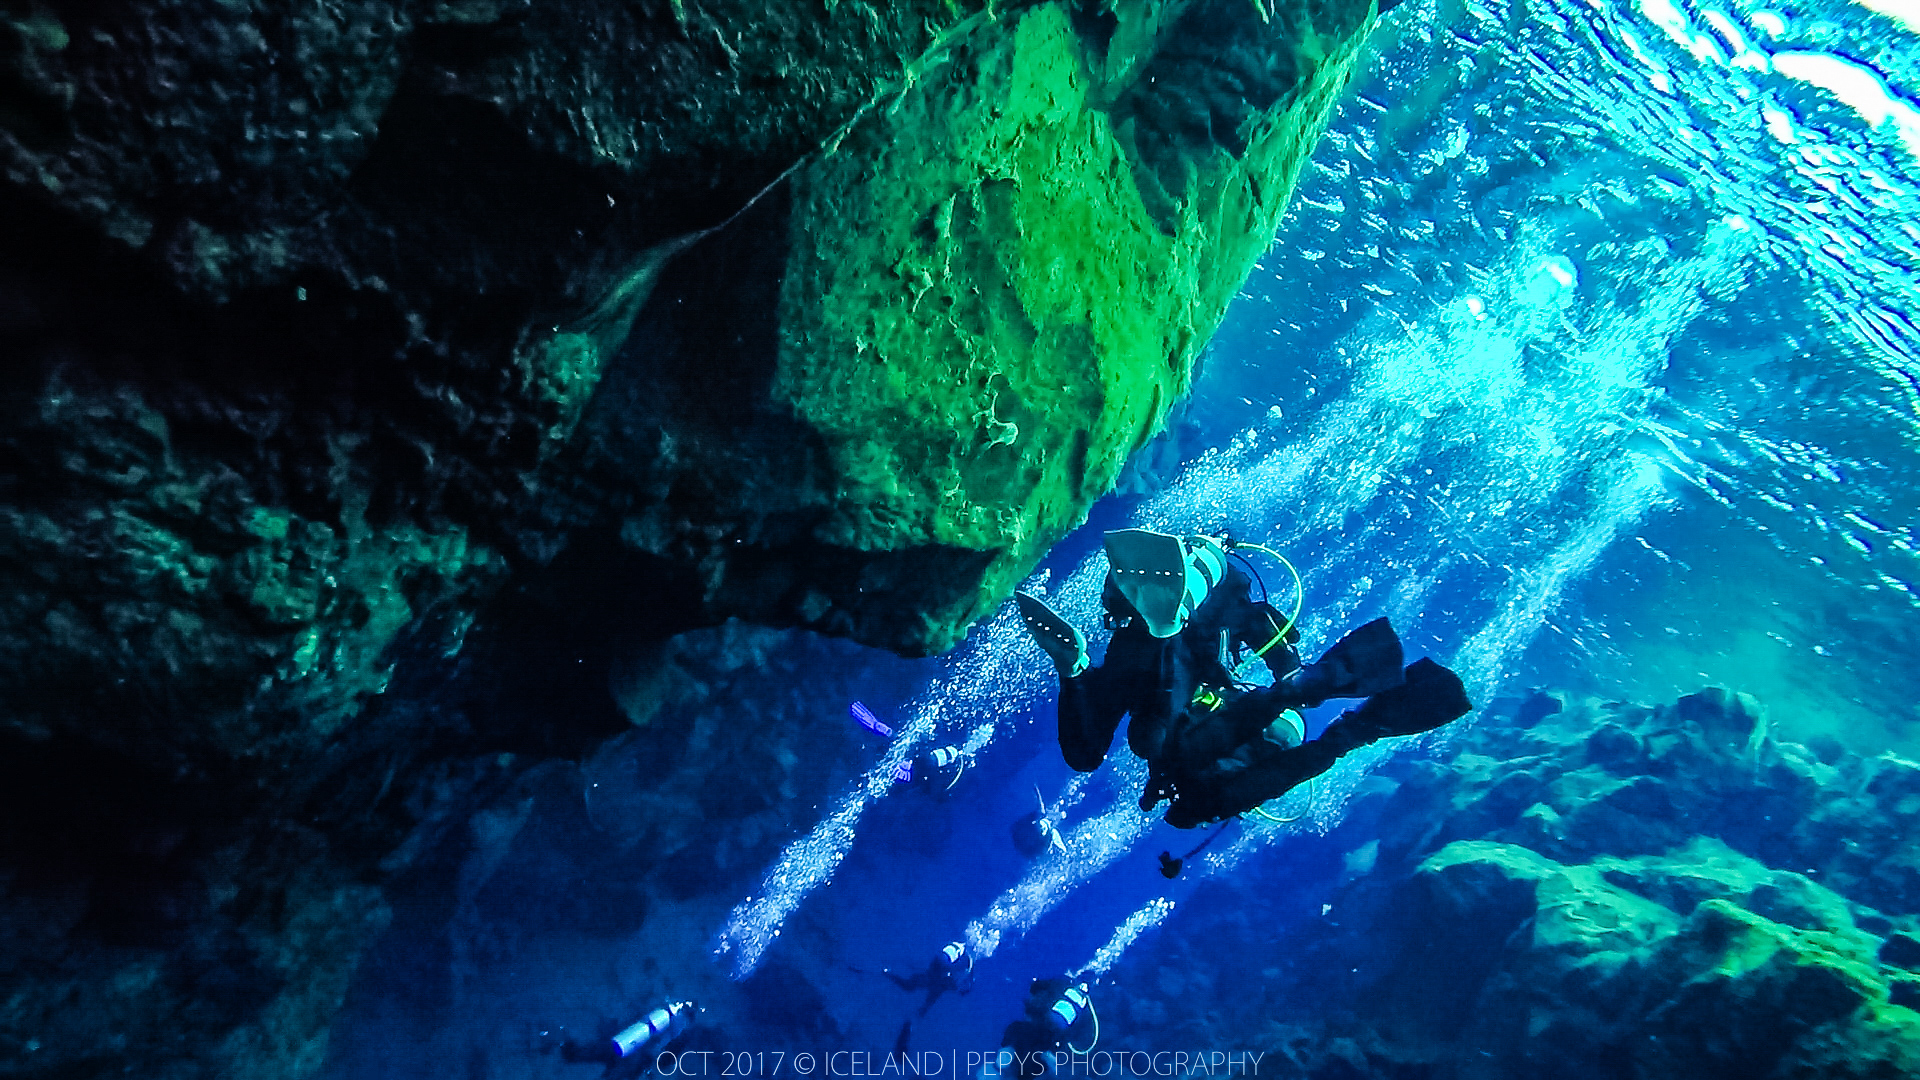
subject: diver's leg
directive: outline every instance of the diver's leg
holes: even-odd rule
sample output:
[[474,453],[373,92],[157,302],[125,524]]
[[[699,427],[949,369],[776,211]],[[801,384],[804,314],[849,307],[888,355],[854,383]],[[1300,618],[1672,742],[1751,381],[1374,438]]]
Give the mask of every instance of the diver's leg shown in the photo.
[[1115,673],[1113,680],[1116,696],[1131,715],[1128,730],[1128,747],[1135,755],[1150,762],[1161,758],[1167,742],[1194,693],[1194,680],[1177,639],[1155,639],[1136,626],[1117,631],[1106,655],[1105,666]]
[[[1215,780],[1204,808],[1207,812],[1201,821],[1243,813],[1284,795],[1298,785],[1324,773],[1349,749],[1336,741],[1317,739],[1299,746],[1268,755],[1265,760],[1244,770],[1220,774]],[[1173,820],[1175,807],[1169,809],[1169,821]]]
[[1176,828],[1187,828],[1248,812],[1266,802],[1279,797],[1304,782],[1327,771],[1348,748],[1323,738],[1292,748],[1261,755],[1262,760],[1246,768],[1230,771],[1210,769],[1179,791],[1164,818]]
[[1281,680],[1276,687],[1293,696],[1295,703],[1308,707],[1317,706],[1329,698],[1358,698],[1376,694],[1400,683],[1402,677],[1403,649],[1397,635],[1386,618],[1379,618],[1352,630],[1327,650],[1318,660]]
[[1358,708],[1344,713],[1317,738],[1292,748],[1266,754],[1252,767],[1235,771],[1209,770],[1191,792],[1184,791],[1168,811],[1167,822],[1183,828],[1219,817],[1246,812],[1329,770],[1345,754],[1382,738],[1430,731],[1466,714],[1472,707],[1457,674],[1427,658],[1406,667],[1402,682],[1367,699]]
[[1111,667],[1103,665],[1062,680],[1058,703],[1058,737],[1064,759],[1069,766],[1079,772],[1095,771],[1103,762],[1126,709],[1124,702],[1115,691],[1115,677]]
[[1030,634],[1053,662],[1062,684],[1057,704],[1057,734],[1065,761],[1076,771],[1089,772],[1098,768],[1103,761],[1125,709],[1111,689],[1112,673],[1104,668],[1091,668],[1081,633],[1043,601],[1023,593],[1016,593],[1017,606]]

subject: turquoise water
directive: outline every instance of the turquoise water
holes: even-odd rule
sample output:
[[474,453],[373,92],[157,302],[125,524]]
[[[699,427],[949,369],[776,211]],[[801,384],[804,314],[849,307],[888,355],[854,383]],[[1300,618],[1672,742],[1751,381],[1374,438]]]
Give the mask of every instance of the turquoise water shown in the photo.
[[[1887,675],[1916,650],[1914,521],[1920,237],[1920,114],[1903,94],[1920,85],[1915,27],[1858,6],[1667,5],[1464,6],[1384,47],[1380,68],[1343,112],[1285,231],[1215,349],[1210,394],[1244,399],[1234,423],[1260,432],[1277,463],[1336,444],[1353,466],[1344,482],[1317,471],[1308,504],[1393,510],[1408,531],[1439,540],[1396,552],[1390,565],[1438,584],[1450,581],[1506,613],[1471,633],[1487,678],[1534,679],[1648,700],[1709,683],[1740,684],[1772,702],[1781,724],[1832,728],[1864,749],[1911,739],[1913,705]],[[1481,563],[1503,568],[1478,585],[1466,583]],[[1252,408],[1278,405],[1284,415],[1255,421]]]
[[[1195,396],[1144,494],[1110,501],[1029,583],[1084,629],[1099,625],[1099,526],[1227,532],[1283,551],[1301,569],[1305,638],[1322,644],[1363,619],[1389,614],[1410,648],[1453,665],[1478,703],[1544,686],[1648,703],[1719,685],[1757,696],[1784,738],[1830,734],[1861,753],[1913,749],[1919,716],[1906,676],[1920,652],[1915,535],[1920,473],[1920,14],[1895,5],[1410,2],[1385,21],[1372,70],[1339,111],[1279,235],[1209,350]],[[912,1003],[877,979],[878,968],[917,969],[943,941],[967,940],[980,963],[980,988],[915,1022],[914,1046],[988,1050],[1035,974],[1109,972],[1144,934],[1175,933],[1194,890],[1228,878],[1284,879],[1287,860],[1339,860],[1304,845],[1340,824],[1353,797],[1393,755],[1446,757],[1460,730],[1365,751],[1224,837],[1172,884],[1146,871],[1155,852],[1193,843],[1133,806],[1144,768],[1125,753],[1091,776],[1073,776],[1051,751],[1053,674],[1008,606],[949,657],[894,669],[885,687],[849,685],[899,730],[891,742],[854,745],[858,774],[801,814],[781,855],[731,888],[655,910],[646,929],[627,939],[526,939],[461,956],[463,987],[422,1047],[482,1046],[492,1075],[559,1074],[552,1061],[523,1050],[527,1026],[644,1007],[655,994],[702,997],[742,1048],[792,1051],[830,1044],[885,1052]],[[623,855],[619,816],[646,809],[638,738],[611,745],[552,798],[598,797],[595,825]],[[336,1038],[335,1075],[376,1075],[394,1057],[366,995],[412,945],[387,944]],[[944,803],[895,788],[892,770],[918,747],[960,745],[981,762]],[[1025,863],[1007,845],[1005,824],[1037,799],[1065,816],[1066,851]],[[851,664],[843,654],[786,642],[800,668]],[[1263,563],[1268,586],[1290,600],[1291,578]]]

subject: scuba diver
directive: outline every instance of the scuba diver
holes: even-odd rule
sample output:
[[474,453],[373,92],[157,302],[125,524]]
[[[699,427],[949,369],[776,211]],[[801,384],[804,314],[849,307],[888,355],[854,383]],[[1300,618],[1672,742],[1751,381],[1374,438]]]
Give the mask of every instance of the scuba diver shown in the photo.
[[883,969],[884,974],[902,989],[908,991],[925,990],[927,995],[916,1015],[924,1016],[938,999],[950,990],[964,997],[972,990],[974,982],[973,958],[964,941],[954,941],[942,947],[935,955],[924,972],[904,977]]
[[[1081,1054],[1091,1051],[1099,1036],[1098,1018],[1091,1001],[1089,984],[1072,976],[1033,980],[1024,1008],[1025,1015],[1009,1024],[1003,1033],[996,1064],[998,1076],[1007,1076],[1010,1068],[1022,1079],[1044,1075],[1052,1064],[1050,1055],[1062,1049]],[[1085,1038],[1086,1046],[1075,1046],[1075,1041]]]
[[972,755],[955,746],[946,746],[915,755],[896,779],[917,788],[942,797],[949,793],[965,772],[973,763]]
[[640,1020],[610,1037],[582,1044],[568,1037],[560,1046],[561,1057],[569,1063],[590,1062],[605,1064],[607,1076],[638,1077],[653,1067],[657,1055],[689,1028],[697,1008],[692,1001],[679,1001],[654,1009]]
[[[1348,633],[1311,664],[1299,663],[1297,619],[1251,597],[1251,579],[1228,561],[1228,542],[1128,528],[1105,534],[1110,568],[1101,599],[1112,638],[1102,665],[1091,667],[1081,633],[1035,596],[1015,594],[1025,624],[1061,675],[1057,730],[1064,759],[1077,771],[1092,771],[1102,763],[1122,717],[1129,717],[1128,746],[1151,768],[1141,809],[1172,797],[1167,820],[1179,828],[1244,812],[1329,769],[1338,756],[1383,737],[1429,731],[1471,710],[1457,676],[1427,659],[1403,670],[1403,647],[1386,618],[1374,620]],[[1333,698],[1369,699],[1309,744],[1298,712]],[[1258,658],[1274,678],[1269,687],[1251,687],[1237,676]]]
[[1131,528],[1106,534],[1110,567],[1102,597],[1106,623],[1113,631],[1103,664],[1091,667],[1082,634],[1037,597],[1016,593],[1016,601],[1029,630],[1055,664],[1062,682],[1058,705],[1059,743],[1068,766],[1089,773],[1100,766],[1122,718],[1131,714],[1127,743],[1136,755],[1150,762],[1158,758],[1168,731],[1204,688],[1226,688],[1234,682],[1228,663],[1238,665],[1250,655],[1260,658],[1278,680],[1299,665],[1292,646],[1300,639],[1296,627],[1269,604],[1250,600],[1251,584],[1245,573],[1227,563],[1226,549],[1210,538],[1193,538],[1191,551],[1178,537]]
[[1057,825],[1063,816],[1058,805],[1050,812],[1036,786],[1035,792],[1039,802],[1039,809],[1024,816],[1013,824],[1010,830],[1015,847],[1028,859],[1036,858],[1051,849],[1066,853],[1067,847]]

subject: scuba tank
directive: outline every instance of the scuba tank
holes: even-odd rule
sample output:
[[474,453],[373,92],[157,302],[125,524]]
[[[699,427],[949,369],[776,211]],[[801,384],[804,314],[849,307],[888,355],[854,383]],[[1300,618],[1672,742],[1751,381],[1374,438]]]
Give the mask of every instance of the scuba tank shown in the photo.
[[[560,1045],[561,1058],[570,1063],[591,1062],[604,1064],[610,1072],[636,1076],[652,1067],[654,1058],[691,1026],[697,1008],[692,1001],[679,1001],[653,1009],[641,1019],[611,1037],[583,1044],[567,1039]],[[625,1065],[630,1061],[639,1063],[636,1070]]]
[[1044,1021],[1059,1039],[1064,1039],[1068,1030],[1084,1015],[1091,1014],[1090,987],[1085,981],[1068,986],[1045,1012]]
[[972,954],[968,951],[964,941],[954,941],[943,947],[936,956],[935,965],[950,983],[952,989],[964,995],[973,989],[974,964]]
[[940,951],[940,962],[945,969],[952,970],[964,967],[970,969],[972,965],[972,959],[966,950],[965,943],[961,941],[955,941],[943,947]]
[[[1090,997],[1090,984],[1072,975],[1061,977],[1034,981],[1024,1007],[1025,1016],[1009,1025],[1002,1036],[1000,1048],[990,1069],[982,1073],[981,1080],[1005,1080],[1010,1077],[1035,1080],[1052,1072],[1059,1072],[1058,1053],[1063,1049],[1080,1056],[1090,1052],[1099,1039],[1098,1019]],[[1092,1041],[1085,1047],[1072,1046],[1070,1035],[1088,1018],[1092,1023]]]
[[971,763],[971,755],[957,747],[949,745],[917,755],[896,772],[895,782],[914,784],[946,778],[945,784],[940,786],[941,791],[951,790]]
[[651,1051],[657,1053],[690,1027],[695,1007],[692,1001],[680,1001],[652,1010],[643,1018],[614,1036],[613,1042],[623,1058]]

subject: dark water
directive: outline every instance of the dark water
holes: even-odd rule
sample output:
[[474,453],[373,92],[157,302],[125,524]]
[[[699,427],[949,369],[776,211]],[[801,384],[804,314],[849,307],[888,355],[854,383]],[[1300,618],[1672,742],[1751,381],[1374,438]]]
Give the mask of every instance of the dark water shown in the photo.
[[[1753,693],[1784,737],[1834,736],[1861,754],[1912,748],[1917,713],[1905,674],[1920,651],[1914,592],[1920,379],[1920,41],[1915,25],[1845,3],[1503,4],[1409,4],[1383,30],[1373,71],[1339,113],[1276,243],[1222,327],[1153,493],[1104,503],[1032,582],[1083,628],[1098,626],[1099,527],[1227,531],[1285,552],[1300,570],[1309,647],[1364,619],[1389,614],[1410,647],[1453,665],[1482,705],[1539,685],[1652,704],[1716,684]],[[966,939],[978,958],[977,987],[913,1020],[912,1049],[990,1053],[1036,975],[1126,971],[1134,998],[1191,994],[1193,972],[1115,967],[1135,940],[1189,938],[1253,896],[1276,931],[1317,915],[1334,884],[1368,870],[1363,835],[1332,831],[1389,757],[1448,759],[1460,733],[1364,752],[1271,808],[1279,819],[1238,823],[1173,883],[1156,873],[1152,856],[1198,842],[1133,809],[1141,767],[1122,752],[1091,777],[1075,778],[1053,748],[1050,669],[1007,608],[950,657],[910,665],[828,643],[783,638],[765,647],[782,669],[730,668],[720,702],[675,707],[582,766],[552,765],[418,872],[385,940],[362,967],[329,1048],[327,1075],[592,1076],[545,1050],[560,1027],[585,1035],[675,997],[697,998],[708,1010],[681,1048],[773,1055],[851,1050],[884,1055],[919,1002],[878,974],[920,969],[944,942]],[[648,830],[666,728],[781,711],[815,725],[793,814],[743,838],[726,797],[682,791],[711,823],[667,838]],[[891,784],[891,767],[918,746],[965,745],[978,763],[941,797]],[[1040,798],[1065,810],[1066,853],[1022,859],[1006,830]],[[857,697],[900,730],[891,743],[857,729],[843,711]],[[1213,1050],[1233,1047],[1108,1030],[1109,1046]],[[1287,571],[1263,561],[1267,586],[1290,602]]]

